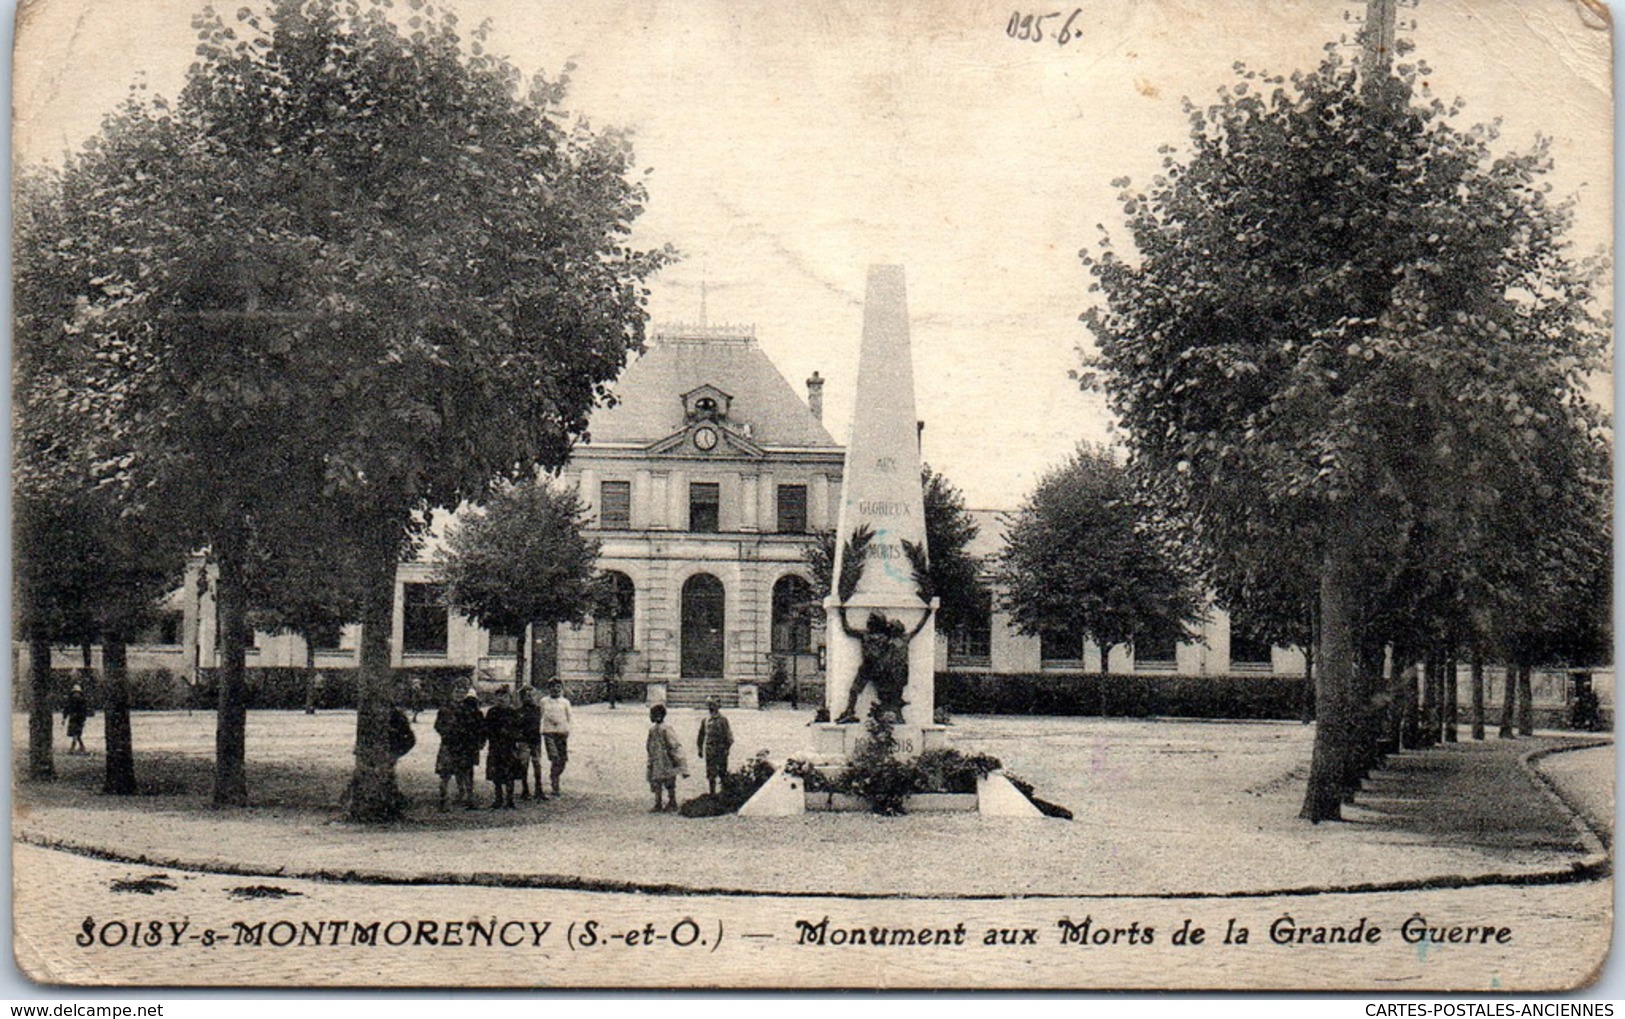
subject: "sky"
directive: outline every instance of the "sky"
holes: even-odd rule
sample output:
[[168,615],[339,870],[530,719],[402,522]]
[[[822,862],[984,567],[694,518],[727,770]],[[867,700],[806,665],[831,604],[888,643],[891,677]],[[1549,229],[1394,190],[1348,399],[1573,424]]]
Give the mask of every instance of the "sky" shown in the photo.
[[[1090,337],[1077,318],[1092,300],[1077,251],[1094,243],[1101,223],[1121,236],[1112,178],[1146,182],[1159,166],[1158,146],[1187,138],[1183,96],[1205,105],[1232,76],[1235,61],[1278,73],[1314,67],[1326,43],[1353,36],[1364,4],[1331,0],[1081,0],[1019,8],[1049,14],[1043,42],[1015,40],[1006,31],[1015,6],[972,2],[705,2],[701,0],[448,0],[466,27],[491,18],[491,46],[525,70],[555,73],[574,61],[569,107],[597,124],[630,130],[650,196],[635,237],[643,245],[673,244],[685,257],[656,278],[649,309],[655,322],[699,320],[703,295],[709,323],[754,324],[761,345],[799,392],[814,369],[826,377],[825,420],[839,442],[849,435],[865,273],[871,263],[905,266],[924,457],[963,489],[972,508],[1011,509],[1081,440],[1110,440],[1111,422],[1099,395],[1081,392],[1067,376]],[[1556,190],[1579,198],[1576,242],[1586,251],[1610,243],[1613,208],[1609,34],[1581,0],[1423,0],[1401,11],[1436,96],[1466,99],[1465,121],[1502,120],[1504,146],[1522,150],[1542,132],[1552,138]],[[33,0],[19,16],[14,85],[14,159],[54,162],[89,136],[134,80],[172,97],[192,59],[191,0]],[[1069,19],[1073,36],[1062,46],[1056,33]]]

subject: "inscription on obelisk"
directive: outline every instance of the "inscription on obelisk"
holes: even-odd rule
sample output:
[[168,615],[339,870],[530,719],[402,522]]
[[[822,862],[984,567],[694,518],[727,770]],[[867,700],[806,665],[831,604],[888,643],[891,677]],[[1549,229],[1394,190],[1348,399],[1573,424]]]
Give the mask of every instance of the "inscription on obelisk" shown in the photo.
[[[826,701],[832,720],[856,728],[877,701],[896,715],[898,740],[904,752],[918,752],[934,730],[934,600],[926,573],[927,551],[908,316],[902,266],[870,266],[867,281],[852,432],[846,454],[831,593],[828,599]],[[830,733],[829,741],[849,752],[854,741],[842,733]]]

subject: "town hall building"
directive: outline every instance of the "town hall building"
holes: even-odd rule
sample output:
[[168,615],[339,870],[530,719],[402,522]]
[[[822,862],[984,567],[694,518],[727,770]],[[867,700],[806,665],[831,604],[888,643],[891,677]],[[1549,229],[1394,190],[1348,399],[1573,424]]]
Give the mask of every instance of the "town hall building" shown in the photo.
[[650,687],[649,694],[680,705],[701,703],[713,694],[729,704],[753,702],[763,686],[793,682],[819,669],[814,634],[822,625],[806,557],[817,533],[836,527],[844,453],[821,421],[823,380],[814,373],[804,402],[761,350],[750,327],[673,326],[656,329],[648,350],[625,370],[614,388],[617,402],[590,417],[589,440],[577,446],[562,481],[576,484],[594,522],[590,534],[601,542],[599,565],[616,588],[617,617],[579,628],[559,627],[555,664],[561,679],[583,681],[616,678]]

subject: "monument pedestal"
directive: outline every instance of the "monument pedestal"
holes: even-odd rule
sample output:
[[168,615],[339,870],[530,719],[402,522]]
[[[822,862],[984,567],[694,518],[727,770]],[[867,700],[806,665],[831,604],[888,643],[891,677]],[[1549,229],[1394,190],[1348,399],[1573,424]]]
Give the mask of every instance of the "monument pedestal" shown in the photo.
[[848,743],[850,730],[858,729],[861,736],[861,727],[854,725],[844,725],[832,723],[815,723],[813,727],[814,733],[814,741],[813,754],[819,759],[849,759],[850,755]]
[[[816,723],[814,727],[814,755],[820,759],[836,758],[849,760],[855,755],[858,745],[867,735],[867,727],[859,723],[838,724],[834,723]],[[893,730],[900,756],[911,757],[930,750],[946,749],[949,744],[947,727],[939,725],[910,726],[906,724],[897,724]]]

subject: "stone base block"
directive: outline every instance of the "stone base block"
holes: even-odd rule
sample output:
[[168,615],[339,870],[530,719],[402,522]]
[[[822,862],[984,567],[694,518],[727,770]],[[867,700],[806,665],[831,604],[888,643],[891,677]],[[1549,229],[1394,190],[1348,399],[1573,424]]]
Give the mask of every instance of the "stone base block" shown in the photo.
[[806,810],[806,796],[803,779],[786,773],[781,768],[737,811],[740,817],[782,817],[803,814]]
[[645,686],[645,702],[651,706],[658,704],[663,705],[667,704],[667,687],[666,683],[652,682]]
[[948,727],[934,724],[921,727],[921,752],[948,748],[950,744]]
[[1044,816],[1032,802],[1009,782],[1001,773],[995,772],[978,780],[978,790],[976,796],[978,812],[984,816],[1040,818]]
[[742,709],[758,709],[760,706],[758,688],[756,684],[746,683],[739,686],[737,695],[738,707]]
[[848,759],[851,755],[851,750],[855,749],[855,741],[862,733],[862,727],[854,724],[816,723],[813,727],[814,743],[813,754],[820,758]]

